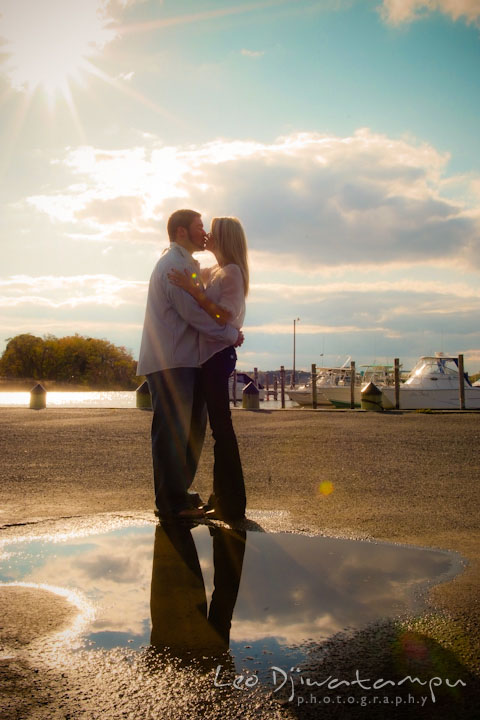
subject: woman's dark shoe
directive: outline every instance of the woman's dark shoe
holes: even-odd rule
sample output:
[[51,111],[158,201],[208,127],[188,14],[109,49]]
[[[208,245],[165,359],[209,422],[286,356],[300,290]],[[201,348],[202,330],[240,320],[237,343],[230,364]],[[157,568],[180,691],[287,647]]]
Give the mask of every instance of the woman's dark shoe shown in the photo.
[[205,512],[214,510],[217,504],[216,499],[215,493],[211,493],[207,501],[208,502],[203,505],[203,510],[204,508]]

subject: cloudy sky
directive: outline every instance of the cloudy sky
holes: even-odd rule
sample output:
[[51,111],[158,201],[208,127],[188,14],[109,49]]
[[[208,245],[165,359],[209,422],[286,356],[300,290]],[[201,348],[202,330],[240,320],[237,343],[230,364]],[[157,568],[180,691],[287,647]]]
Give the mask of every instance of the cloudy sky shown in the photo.
[[[206,226],[215,215],[236,215],[242,220],[249,240],[252,282],[239,367],[270,369],[292,365],[293,320],[297,317],[297,367],[339,364],[350,354],[358,363],[391,362],[397,355],[408,368],[419,355],[439,351],[464,353],[469,371],[480,371],[480,1],[474,0],[274,0],[234,2],[211,0],[0,0],[0,234],[0,353],[6,339],[21,332],[89,335],[108,339],[138,354],[149,275],[167,242],[164,223],[174,209],[187,206],[201,210]],[[198,257],[204,265],[212,262],[207,253]]]

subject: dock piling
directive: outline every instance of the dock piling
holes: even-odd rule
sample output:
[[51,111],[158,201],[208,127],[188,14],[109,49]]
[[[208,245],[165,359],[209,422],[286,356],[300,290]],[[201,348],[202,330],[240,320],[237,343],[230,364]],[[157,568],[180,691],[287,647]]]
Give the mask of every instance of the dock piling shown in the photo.
[[148,383],[146,380],[136,389],[136,408],[142,410],[152,410],[152,402]]
[[316,365],[314,362],[311,366],[311,375],[312,397],[312,405],[315,410],[317,407],[317,387],[316,383],[317,377]]
[[459,353],[458,358],[459,384],[459,391],[460,409],[465,410],[465,393],[464,370],[464,355]]
[[384,410],[382,403],[382,392],[373,382],[369,382],[367,386],[361,391],[361,406],[362,410],[380,412]]
[[43,386],[39,383],[37,383],[30,392],[30,409],[40,410],[42,409],[46,409],[46,398],[47,392]]
[[399,358],[394,358],[394,376],[395,398],[395,408],[397,411],[400,407],[400,363]]
[[355,377],[356,373],[355,368],[355,361],[351,361],[350,366],[350,409],[355,409]]
[[242,408],[249,410],[259,410],[259,392],[258,388],[254,382],[250,382],[244,388],[242,394]]

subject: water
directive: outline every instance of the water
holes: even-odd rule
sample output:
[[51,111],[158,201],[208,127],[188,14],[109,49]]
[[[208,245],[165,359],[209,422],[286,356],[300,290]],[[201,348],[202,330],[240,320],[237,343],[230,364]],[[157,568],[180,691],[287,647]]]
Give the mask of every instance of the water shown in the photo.
[[162,653],[166,648],[178,658],[185,660],[211,655],[217,658],[230,649],[236,671],[267,672],[267,668],[292,666],[306,659],[309,645],[324,642],[339,632],[361,628],[380,619],[397,617],[423,609],[422,594],[429,585],[452,577],[461,569],[458,557],[452,553],[378,543],[281,533],[277,534],[232,529],[219,525],[160,525],[144,524],[81,536],[17,542],[5,544],[0,579],[2,583],[25,583],[34,587],[51,587],[64,594],[73,593],[84,620],[76,623],[78,647],[89,650],[120,648],[153,648]]
[[[47,407],[63,408],[136,408],[136,395],[135,391],[116,391],[94,392],[61,392],[49,391],[47,394]],[[30,401],[30,392],[0,392],[0,406],[9,407],[29,407]]]
[[[75,392],[62,392],[48,391],[47,396],[47,407],[62,408],[136,408],[136,391]],[[0,392],[0,407],[29,407],[30,401],[30,392]],[[272,410],[281,408],[281,402],[269,399],[260,403],[260,409]],[[296,404],[286,399],[286,407],[300,407]],[[241,407],[241,398],[237,403],[237,408]]]

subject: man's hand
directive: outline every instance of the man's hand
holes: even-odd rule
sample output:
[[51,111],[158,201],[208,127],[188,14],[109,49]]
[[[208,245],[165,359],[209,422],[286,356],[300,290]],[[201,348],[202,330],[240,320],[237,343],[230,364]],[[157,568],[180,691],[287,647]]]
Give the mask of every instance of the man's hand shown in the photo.
[[239,347],[243,344],[244,340],[244,335],[242,331],[240,329],[238,332],[238,336],[236,342],[234,343],[234,347]]

